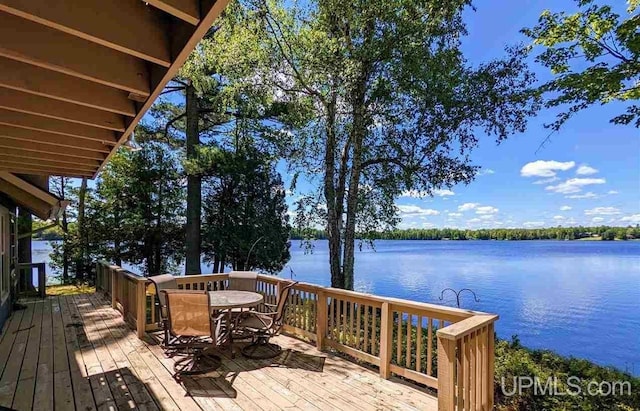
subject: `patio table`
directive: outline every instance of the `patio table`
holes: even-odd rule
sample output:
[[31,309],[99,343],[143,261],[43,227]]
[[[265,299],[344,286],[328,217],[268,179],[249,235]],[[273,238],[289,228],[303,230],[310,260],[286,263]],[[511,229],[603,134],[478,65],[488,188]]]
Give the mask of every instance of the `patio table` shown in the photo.
[[231,337],[233,332],[231,314],[233,309],[251,308],[256,306],[263,302],[264,298],[263,295],[255,292],[234,290],[223,290],[219,291],[209,291],[210,308],[213,310],[224,311],[227,313],[226,318],[227,325],[225,335],[225,339],[231,349],[232,355],[234,354],[232,344],[233,340]]

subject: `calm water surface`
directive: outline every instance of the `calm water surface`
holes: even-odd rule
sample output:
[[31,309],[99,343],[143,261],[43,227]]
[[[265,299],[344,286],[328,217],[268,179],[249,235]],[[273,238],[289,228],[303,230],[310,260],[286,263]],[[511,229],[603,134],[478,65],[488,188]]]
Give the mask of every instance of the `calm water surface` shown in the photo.
[[[462,307],[500,314],[496,329],[501,339],[517,335],[524,345],[534,348],[549,348],[561,354],[586,358],[603,365],[612,365],[640,376],[640,242],[486,241],[376,241],[375,250],[365,249],[357,252],[355,282],[357,290],[381,295],[455,306],[455,297],[450,293],[445,295],[444,301],[438,301],[443,288],[472,288],[481,300],[475,303],[472,294],[461,294]],[[324,285],[330,284],[327,241],[315,241],[312,254],[306,254],[298,241],[294,241],[291,249],[292,259],[280,275],[301,281]],[[46,261],[49,247],[46,242],[35,242],[34,247],[34,261]],[[204,264],[203,272],[209,271]]]

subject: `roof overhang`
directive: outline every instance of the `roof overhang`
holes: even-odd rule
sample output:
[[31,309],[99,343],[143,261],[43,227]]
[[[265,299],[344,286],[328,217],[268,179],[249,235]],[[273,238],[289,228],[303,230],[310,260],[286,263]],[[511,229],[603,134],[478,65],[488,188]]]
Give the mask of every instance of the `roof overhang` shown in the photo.
[[0,169],[14,173],[94,178],[118,148],[127,140],[137,124],[211,27],[229,0],[0,0]]
[[15,203],[27,209],[34,215],[43,220],[57,220],[68,205],[69,201],[61,199],[47,191],[11,173],[4,171],[0,171],[0,193],[3,193],[10,197]]

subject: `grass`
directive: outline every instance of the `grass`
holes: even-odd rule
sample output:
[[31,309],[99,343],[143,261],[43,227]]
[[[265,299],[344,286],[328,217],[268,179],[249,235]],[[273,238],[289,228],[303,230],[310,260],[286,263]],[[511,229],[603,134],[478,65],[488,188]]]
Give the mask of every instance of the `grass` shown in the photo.
[[54,296],[74,295],[79,294],[90,294],[95,292],[95,287],[82,284],[84,285],[79,286],[73,285],[60,285],[48,286],[46,291],[47,295]]

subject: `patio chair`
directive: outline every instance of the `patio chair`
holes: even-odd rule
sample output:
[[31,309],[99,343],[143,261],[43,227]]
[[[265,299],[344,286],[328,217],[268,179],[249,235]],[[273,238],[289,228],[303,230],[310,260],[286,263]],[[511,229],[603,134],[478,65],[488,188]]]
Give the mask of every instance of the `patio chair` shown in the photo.
[[164,274],[148,277],[148,279],[155,285],[155,299],[154,304],[156,312],[156,317],[158,320],[158,326],[162,328],[163,332],[163,339],[162,344],[163,348],[168,348],[171,344],[168,327],[167,308],[166,295],[160,291],[172,289],[178,289],[178,285],[175,277],[169,274]]
[[256,292],[257,284],[258,273],[250,271],[233,271],[228,274],[229,282],[228,289],[232,290]]
[[179,349],[175,355],[185,356],[174,363],[175,378],[179,378],[182,375],[202,374],[217,369],[221,363],[221,357],[214,354],[214,350],[223,344],[221,340],[223,334],[221,330],[224,318],[224,313],[210,314],[210,306],[209,295],[208,291],[192,290],[163,290],[167,304],[167,314],[169,335],[175,340],[170,347]]
[[290,291],[297,282],[292,282],[281,288],[276,306],[272,304],[264,304],[267,309],[272,310],[269,312],[263,312],[251,311],[243,315],[237,323],[237,327],[247,331],[252,337],[252,342],[241,349],[244,356],[254,359],[263,359],[272,358],[280,354],[282,348],[278,345],[270,342],[270,339],[279,333],[284,323],[284,317],[287,303],[288,303]]

